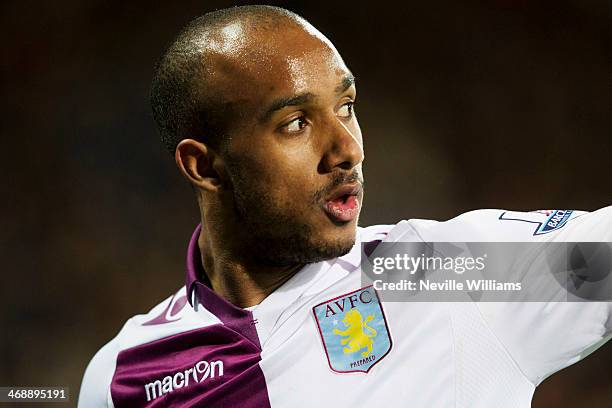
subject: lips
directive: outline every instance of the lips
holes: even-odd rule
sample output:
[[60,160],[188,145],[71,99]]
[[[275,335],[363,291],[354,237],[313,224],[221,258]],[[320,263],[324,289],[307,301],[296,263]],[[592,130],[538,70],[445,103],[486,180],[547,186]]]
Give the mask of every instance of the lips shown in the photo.
[[359,195],[362,188],[360,183],[351,183],[343,185],[332,191],[330,195],[326,199],[323,208],[332,221],[339,223],[347,223],[356,219],[359,213]]

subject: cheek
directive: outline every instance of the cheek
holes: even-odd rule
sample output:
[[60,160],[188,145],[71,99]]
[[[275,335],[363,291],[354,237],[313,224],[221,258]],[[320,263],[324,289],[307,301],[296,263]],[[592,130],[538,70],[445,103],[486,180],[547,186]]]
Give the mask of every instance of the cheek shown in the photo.
[[301,195],[305,194],[312,195],[314,191],[321,187],[321,181],[318,177],[318,166],[321,160],[319,156],[315,153],[315,149],[308,143],[302,143],[302,148],[287,155],[286,161],[279,168],[279,173],[285,186],[293,193],[297,195]]
[[283,167],[279,166],[273,173],[268,175],[266,183],[258,185],[261,189],[265,189],[267,196],[270,200],[271,205],[275,206],[278,210],[299,218],[305,218],[316,201],[315,197],[318,189],[317,180],[312,172],[307,172],[303,167],[291,166]]
[[318,187],[316,181],[311,172],[307,172],[301,168],[288,168],[275,174],[276,178],[269,186],[273,195],[279,200],[279,204],[284,203],[290,206],[297,207],[302,207],[309,205],[313,202],[315,193]]
[[317,170],[320,158],[317,154],[317,147],[313,143],[313,138],[308,135],[303,135],[284,139],[270,137],[260,138],[261,142],[243,150],[240,155],[233,160],[235,166],[239,166],[243,184],[249,184],[245,187],[257,195],[266,197],[271,200],[278,206],[288,206],[301,207],[312,202],[315,193],[321,186],[321,181],[317,177]]
[[317,173],[317,168],[320,157],[316,154],[317,147],[312,144],[313,139],[306,135],[302,135],[282,140],[277,144],[270,147],[260,159],[261,170],[265,173],[268,180],[274,181],[274,185],[295,189],[296,186],[306,189],[313,181],[314,177]]

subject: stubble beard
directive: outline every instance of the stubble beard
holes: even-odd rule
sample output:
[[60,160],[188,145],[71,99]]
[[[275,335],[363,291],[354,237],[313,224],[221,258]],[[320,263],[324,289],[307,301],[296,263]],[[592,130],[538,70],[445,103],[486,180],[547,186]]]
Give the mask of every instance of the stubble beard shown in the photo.
[[[232,186],[234,211],[238,225],[242,228],[244,247],[248,257],[261,265],[275,267],[282,267],[319,262],[325,260],[345,255],[350,251],[355,241],[354,237],[349,241],[340,239],[329,241],[317,241],[312,226],[285,212],[279,207],[275,205],[274,201],[267,192],[255,188],[240,174],[236,174],[232,179]],[[322,192],[317,192],[313,197],[310,204],[313,208],[317,208],[318,199]]]

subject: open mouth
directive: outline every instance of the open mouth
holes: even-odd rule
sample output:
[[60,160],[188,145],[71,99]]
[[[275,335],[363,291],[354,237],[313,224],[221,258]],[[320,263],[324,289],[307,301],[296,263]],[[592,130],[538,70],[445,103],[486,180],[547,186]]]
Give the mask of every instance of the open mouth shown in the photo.
[[358,184],[351,184],[343,186],[332,193],[332,194],[326,201],[323,207],[328,216],[335,222],[346,223],[355,220],[359,213],[359,199],[358,197],[362,187]]

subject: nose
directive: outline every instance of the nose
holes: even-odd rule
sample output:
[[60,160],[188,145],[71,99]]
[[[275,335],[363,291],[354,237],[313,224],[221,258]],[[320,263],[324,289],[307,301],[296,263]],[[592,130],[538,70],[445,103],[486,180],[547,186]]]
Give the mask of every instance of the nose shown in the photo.
[[330,124],[328,129],[323,130],[327,137],[324,155],[321,162],[321,172],[332,172],[338,168],[345,170],[351,170],[362,162],[364,158],[364,154],[360,128],[355,118],[349,127],[339,118],[334,115],[330,120]]

